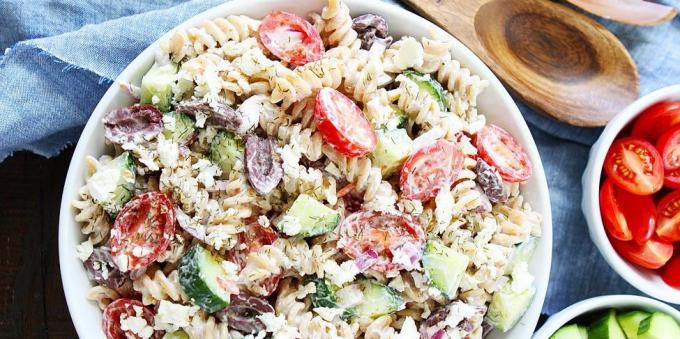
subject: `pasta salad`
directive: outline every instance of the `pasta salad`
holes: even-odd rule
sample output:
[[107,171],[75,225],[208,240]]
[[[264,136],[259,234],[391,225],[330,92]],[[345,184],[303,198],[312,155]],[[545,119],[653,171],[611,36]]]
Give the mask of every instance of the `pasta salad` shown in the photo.
[[523,199],[519,186],[533,174],[530,159],[513,136],[478,113],[476,97],[489,85],[452,57],[452,42],[443,37],[392,37],[385,19],[371,13],[352,18],[347,6],[339,0],[330,0],[320,13],[309,13],[309,19],[277,10],[260,19],[234,15],[213,19],[187,29],[176,29],[157,51],[154,64],[138,85],[120,84],[139,103],[111,111],[103,119],[109,155],[86,158],[87,180],[73,204],[85,241],[76,249],[94,286],[86,293],[103,311],[103,330],[107,338],[481,338],[492,330],[507,331],[523,316],[536,290],[527,266],[541,233],[541,218]]

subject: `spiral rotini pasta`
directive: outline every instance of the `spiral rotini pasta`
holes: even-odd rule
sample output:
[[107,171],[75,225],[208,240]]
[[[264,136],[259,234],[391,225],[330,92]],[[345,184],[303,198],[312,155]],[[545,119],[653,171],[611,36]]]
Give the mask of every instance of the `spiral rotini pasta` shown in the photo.
[[99,285],[89,288],[86,294],[86,298],[89,300],[95,301],[102,310],[104,310],[108,304],[120,297],[119,293],[115,290],[104,286]]
[[358,34],[352,27],[352,19],[349,13],[349,9],[341,0],[329,0],[327,6],[324,7],[321,14],[323,31],[321,33],[326,43],[331,46],[351,46],[357,49],[360,42],[357,38]]
[[472,106],[476,106],[478,96],[484,88],[488,86],[488,81],[482,80],[477,75],[472,75],[470,70],[462,66],[458,60],[450,59],[443,61],[436,73],[437,75],[437,80],[456,96],[459,96],[466,100]]
[[343,73],[341,68],[342,64],[339,59],[331,58],[324,58],[291,70],[279,64],[275,65],[269,69],[269,74],[272,90],[271,101],[275,103],[280,103],[284,109],[310,96],[323,87],[337,88],[341,84]]
[[346,157],[327,145],[323,145],[323,152],[335,166],[337,173],[343,177],[349,182],[354,184],[356,190],[364,194],[364,200],[369,201],[375,197],[382,182],[382,176],[379,168],[373,166],[370,158],[364,158]]
[[162,270],[156,270],[152,275],[144,274],[139,278],[133,281],[133,289],[142,294],[142,302],[146,305],[156,304],[161,300],[171,300],[176,302],[188,300],[181,288],[179,284],[177,271],[173,271],[167,275],[162,272]]
[[207,20],[198,26],[187,29],[177,29],[168,39],[161,42],[160,49],[169,55],[171,60],[178,62],[186,58],[191,58],[201,54],[209,50],[222,46],[229,41],[241,41],[247,38],[257,31],[260,22],[246,16],[237,16],[233,15],[226,18],[218,18],[211,20]]
[[186,332],[190,339],[231,339],[232,337],[229,332],[227,324],[217,321],[213,316],[194,316],[188,326],[182,328]]

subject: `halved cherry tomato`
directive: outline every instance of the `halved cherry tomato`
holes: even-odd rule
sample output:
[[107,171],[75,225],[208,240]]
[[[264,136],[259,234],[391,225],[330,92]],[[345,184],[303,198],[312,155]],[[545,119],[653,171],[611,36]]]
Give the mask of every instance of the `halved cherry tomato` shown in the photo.
[[367,267],[380,272],[389,272],[393,273],[403,269],[410,270],[416,268],[424,250],[425,236],[422,227],[405,214],[397,213],[387,213],[383,214],[371,211],[352,213],[341,224],[339,230],[340,238],[337,243],[346,255],[354,259],[366,257],[368,252],[374,257],[378,257]]
[[114,261],[119,268],[123,272],[144,267],[154,262],[157,258],[169,245],[175,230],[175,216],[173,204],[163,192],[149,192],[134,197],[127,203],[117,217],[111,230],[111,237],[109,243]]
[[479,131],[476,137],[476,145],[479,151],[480,157],[498,170],[504,180],[511,182],[522,182],[528,180],[532,174],[532,166],[528,156],[519,143],[513,136],[503,129],[493,124],[488,124]]
[[[259,223],[255,222],[248,225],[244,232],[239,233],[237,244],[226,254],[228,259],[238,265],[242,269],[247,265],[247,258],[250,253],[258,250],[266,245],[271,245],[278,237],[277,233],[270,228],[262,226]],[[261,281],[260,285],[265,292],[265,296],[271,295],[277,288],[282,275],[273,275]]]
[[357,105],[350,99],[343,94],[332,88],[322,88],[317,95],[315,102],[314,115],[317,127],[326,143],[327,143],[342,154],[352,157],[356,157],[363,156],[371,152],[375,149],[377,142],[377,137],[373,128]]
[[651,143],[636,137],[627,137],[615,141],[610,148],[604,162],[604,170],[617,186],[631,193],[641,195],[649,195],[658,191],[662,188],[663,180],[663,165],[661,156]]
[[662,279],[669,285],[676,288],[680,288],[680,256],[676,256],[671,259],[662,269]]
[[619,240],[627,241],[633,239],[641,245],[652,237],[656,226],[656,207],[651,196],[643,196],[632,194],[617,187],[612,183],[611,179],[607,179],[603,185],[600,192],[600,206],[604,224],[607,231],[611,236]]
[[661,102],[653,105],[648,108],[638,117],[633,126],[632,135],[638,137],[643,138],[651,142],[655,142],[659,136],[671,128],[680,124],[680,101],[674,102]]
[[455,181],[463,165],[463,154],[460,152],[455,144],[446,140],[439,140],[419,149],[407,158],[402,168],[400,176],[400,185],[402,193],[406,199],[426,201],[436,196],[443,186],[448,187]]
[[680,191],[673,191],[662,198],[659,203],[657,209],[657,223],[656,234],[662,239],[669,242],[680,241]]
[[676,126],[663,134],[656,143],[656,147],[662,157],[664,169],[664,185],[676,189],[680,189],[680,126]]
[[654,236],[649,240],[641,245],[633,241],[621,241],[611,238],[610,239],[611,242],[616,251],[626,260],[641,267],[651,269],[657,269],[666,264],[673,254],[673,245],[663,241]]
[[140,337],[130,331],[123,331],[121,328],[121,316],[128,317],[141,317],[146,320],[148,326],[153,328],[154,322],[154,313],[148,308],[143,305],[141,301],[125,298],[121,298],[112,302],[104,309],[103,314],[102,325],[107,338],[108,339],[117,339],[140,338]]
[[258,34],[261,42],[270,52],[283,61],[295,66],[299,66],[320,59],[324,50],[324,46],[318,31],[308,22],[301,17],[291,13],[280,11],[274,11],[266,16],[260,23]]

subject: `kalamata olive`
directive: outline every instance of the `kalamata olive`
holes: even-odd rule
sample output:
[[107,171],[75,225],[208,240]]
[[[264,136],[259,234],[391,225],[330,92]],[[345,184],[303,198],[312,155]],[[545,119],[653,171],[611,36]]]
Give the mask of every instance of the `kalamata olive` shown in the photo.
[[218,319],[227,323],[230,328],[246,333],[258,333],[265,330],[265,325],[256,316],[266,313],[274,312],[274,308],[264,299],[244,293],[236,295],[232,295],[229,306],[215,314]]
[[151,105],[135,105],[111,111],[103,118],[103,122],[105,129],[105,137],[113,143],[120,144],[132,143],[137,144],[150,140],[161,132],[163,127],[162,118],[162,114],[158,109]]
[[357,32],[362,43],[362,48],[369,49],[377,39],[383,43],[383,44],[388,45],[392,43],[392,37],[388,35],[388,25],[383,17],[373,14],[366,14],[354,18],[352,28]]
[[179,103],[176,108],[177,112],[193,116],[201,114],[207,116],[206,123],[207,125],[225,129],[238,134],[244,134],[256,125],[259,114],[257,110],[249,109],[253,105],[254,101],[251,97],[242,103],[238,110],[235,110],[222,100],[218,98],[207,98],[190,100]]
[[490,201],[494,203],[503,203],[507,201],[508,195],[503,185],[503,181],[497,170],[481,159],[477,159],[477,162],[475,170],[476,174],[476,181]]
[[272,191],[278,184],[283,176],[282,165],[280,161],[274,158],[274,140],[270,138],[261,138],[256,135],[252,134],[247,137],[245,150],[247,177],[252,186],[260,195],[265,195]]
[[109,248],[104,246],[102,246],[94,249],[91,255],[84,263],[86,270],[89,279],[110,288],[119,288],[123,286],[126,280],[127,276],[119,270],[117,266],[115,265]]

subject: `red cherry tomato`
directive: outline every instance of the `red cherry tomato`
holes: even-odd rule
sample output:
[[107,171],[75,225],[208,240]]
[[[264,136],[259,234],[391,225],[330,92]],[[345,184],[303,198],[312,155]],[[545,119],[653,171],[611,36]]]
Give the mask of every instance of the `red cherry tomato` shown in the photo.
[[657,222],[656,233],[663,240],[671,242],[680,241],[680,191],[674,191],[663,197],[660,201],[657,208]]
[[336,90],[331,88],[322,88],[317,95],[315,102],[314,115],[318,129],[326,143],[327,143],[342,154],[352,157],[356,157],[363,156],[371,152],[375,149],[377,142],[377,137],[373,128],[357,105],[350,99]]
[[354,259],[367,257],[366,253],[372,253],[375,260],[368,267],[374,270],[382,272],[393,272],[405,269],[413,269],[422,256],[425,240],[425,235],[421,226],[411,220],[409,216],[398,213],[388,213],[382,214],[371,211],[352,213],[340,224],[338,247],[342,249],[345,254]]
[[140,338],[139,336],[129,331],[123,331],[121,328],[121,317],[141,317],[146,320],[147,324],[153,328],[154,322],[154,315],[152,311],[143,305],[140,301],[131,299],[121,298],[112,302],[104,309],[103,314],[102,326],[106,335],[107,339],[117,339]]
[[611,243],[617,252],[626,260],[641,267],[651,269],[657,269],[663,266],[673,255],[673,245],[662,241],[658,238],[654,236],[649,240],[641,245],[633,241],[629,241],[625,242],[610,238]]
[[[250,253],[258,250],[266,245],[271,245],[278,237],[277,233],[268,227],[262,226],[256,222],[248,225],[244,232],[239,233],[237,244],[227,253],[227,258],[236,264],[242,269],[247,265],[247,258]],[[277,288],[282,275],[273,275],[262,281],[260,285],[265,292],[265,296],[271,295]]]
[[656,208],[651,196],[641,196],[632,194],[616,187],[609,178],[603,185],[600,192],[600,206],[604,224],[609,235],[619,240],[627,241],[633,239],[641,245],[651,238],[654,232],[656,224]]
[[680,189],[680,125],[669,130],[662,135],[656,143],[656,147],[662,157],[664,169],[664,185],[676,189]]
[[283,61],[295,66],[299,66],[320,59],[324,50],[324,46],[318,31],[308,22],[302,18],[294,14],[281,11],[274,11],[266,16],[260,23],[258,34],[261,42],[270,52]]
[[463,155],[454,143],[444,140],[438,140],[427,146],[421,148],[407,158],[402,168],[400,176],[400,185],[402,193],[407,199],[426,201],[436,196],[440,189],[444,186],[449,187],[456,179],[463,165]]
[[680,256],[674,256],[662,269],[662,279],[669,285],[675,288],[680,288]]
[[175,216],[173,204],[163,192],[148,192],[133,198],[127,203],[117,217],[111,231],[111,238],[109,242],[111,253],[117,266],[123,272],[144,267],[154,262],[161,253],[166,250],[175,231]]
[[632,135],[638,137],[643,138],[651,142],[655,142],[661,134],[673,127],[680,124],[680,101],[674,102],[660,102],[648,108],[638,117],[633,126]]
[[511,182],[522,182],[528,180],[532,174],[532,167],[528,156],[519,143],[513,136],[503,129],[495,125],[488,124],[479,131],[476,137],[476,147],[478,148],[480,157],[498,170],[504,180]]
[[636,137],[627,137],[615,141],[610,148],[604,162],[604,170],[617,186],[631,193],[641,195],[649,195],[658,191],[662,188],[663,180],[663,165],[661,156],[651,143]]

